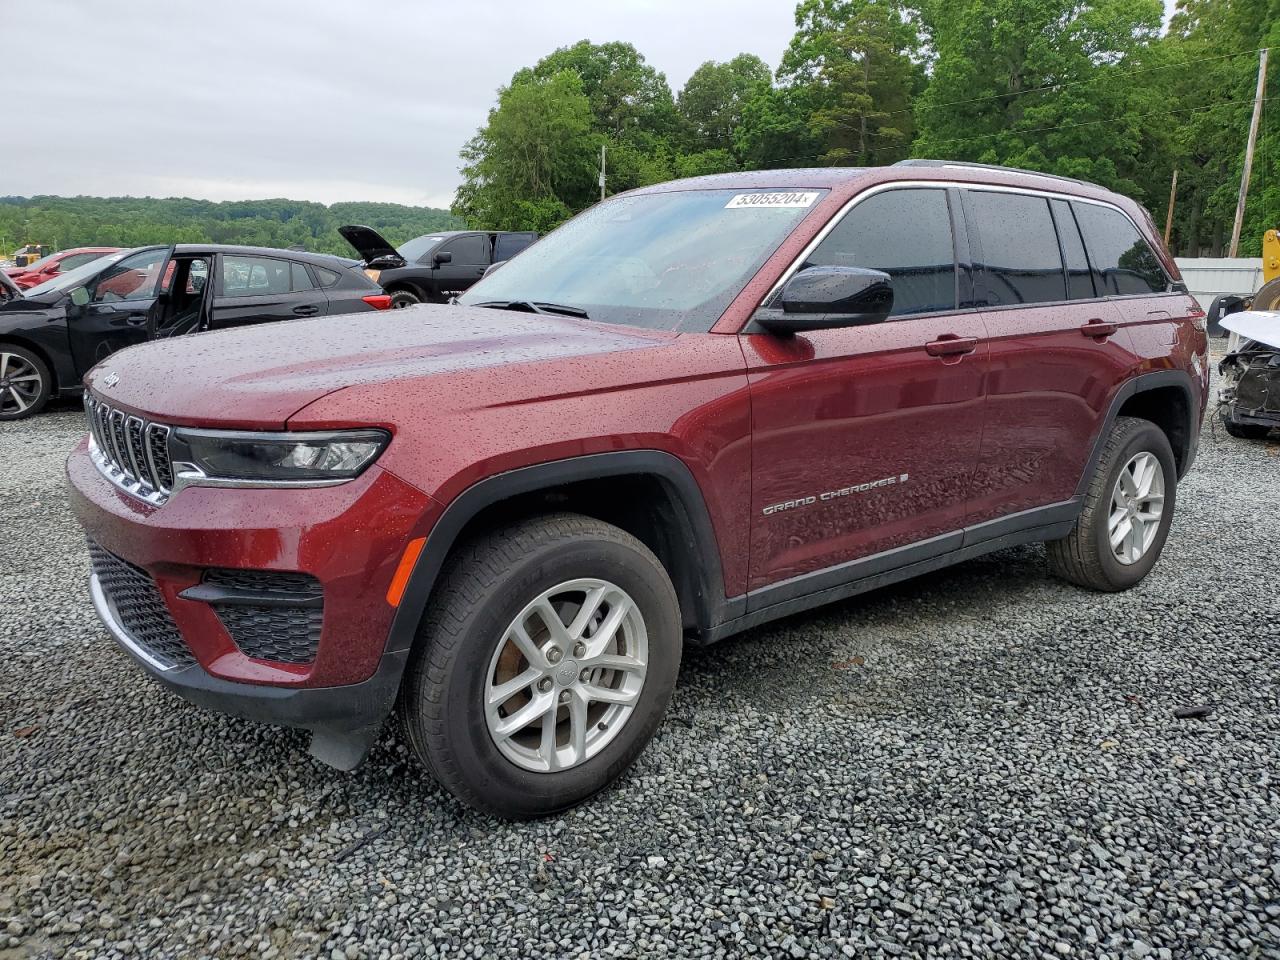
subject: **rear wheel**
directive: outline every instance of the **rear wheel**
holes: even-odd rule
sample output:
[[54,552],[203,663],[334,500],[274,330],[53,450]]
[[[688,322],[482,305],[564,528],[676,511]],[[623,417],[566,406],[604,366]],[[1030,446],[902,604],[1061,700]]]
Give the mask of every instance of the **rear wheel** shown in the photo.
[[416,305],[422,302],[420,298],[413,292],[406,290],[398,290],[391,293],[391,309],[401,309]]
[[1175,505],[1177,474],[1172,450],[1164,432],[1148,420],[1120,416],[1113,427],[1084,498],[1084,506],[1072,532],[1066,538],[1046,544],[1051,573],[1079,585],[1101,591],[1122,591],[1140,582],[1154,566],[1166,540]]
[[559,812],[595,794],[628,767],[656,731],[674,687],[681,651],[681,623],[675,592],[662,564],[642,543],[616,527],[583,516],[559,514],[524,521],[472,541],[451,559],[424,621],[397,708],[412,749],[441,784],[465,803],[503,817],[526,818]]
[[52,379],[47,366],[38,355],[21,346],[0,343],[0,420],[16,420],[39,413],[48,401],[52,388]]

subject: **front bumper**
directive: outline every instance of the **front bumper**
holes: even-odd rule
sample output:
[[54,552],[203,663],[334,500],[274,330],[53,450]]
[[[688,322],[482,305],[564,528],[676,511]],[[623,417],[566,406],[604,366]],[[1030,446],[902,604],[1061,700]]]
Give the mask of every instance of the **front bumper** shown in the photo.
[[[312,753],[345,769],[358,762],[393,704],[408,649],[389,649],[388,639],[396,609],[387,601],[387,590],[407,542],[424,534],[438,515],[434,500],[375,465],[350,483],[325,488],[287,489],[185,488],[159,508],[119,490],[97,470],[83,441],[67,459],[71,506],[92,542],[153,580],[157,596],[190,655],[174,660],[157,655],[129,631],[98,576],[91,574],[90,591],[97,612],[117,642],[157,681],[198,705],[239,716],[314,731]],[[212,604],[182,594],[200,585],[210,568],[309,574],[323,589],[323,612],[314,660],[305,663],[269,661],[245,655]]]

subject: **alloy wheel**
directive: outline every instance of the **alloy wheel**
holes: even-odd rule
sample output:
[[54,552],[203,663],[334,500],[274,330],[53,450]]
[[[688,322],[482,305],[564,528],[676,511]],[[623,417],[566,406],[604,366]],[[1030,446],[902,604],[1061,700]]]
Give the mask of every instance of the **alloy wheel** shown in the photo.
[[34,365],[18,354],[0,351],[0,415],[15,415],[24,413],[39,399],[42,389],[41,375]]
[[493,741],[505,758],[527,771],[556,772],[576,766],[598,754],[613,740],[633,713],[643,689],[648,663],[648,642],[644,620],[636,603],[623,589],[607,581],[592,578],[567,581],[544,592],[530,602],[507,627],[491,658],[484,691],[486,724]]
[[1111,548],[1116,559],[1122,564],[1129,565],[1137,562],[1148,552],[1158,533],[1163,512],[1165,485],[1163,468],[1156,456],[1144,451],[1133,456],[1121,471],[1113,490],[1108,525]]

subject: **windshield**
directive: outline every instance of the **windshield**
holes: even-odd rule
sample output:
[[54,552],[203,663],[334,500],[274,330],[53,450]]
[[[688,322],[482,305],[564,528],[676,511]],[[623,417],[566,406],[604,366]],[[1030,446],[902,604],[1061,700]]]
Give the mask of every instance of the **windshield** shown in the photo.
[[421,236],[413,239],[398,247],[397,252],[406,260],[410,262],[418,261],[422,255],[441,242],[444,237],[437,235]]
[[109,266],[119,261],[137,250],[126,250],[96,258],[74,269],[60,274],[49,280],[30,289],[27,293],[28,298],[52,291],[67,291],[83,284]]
[[519,301],[554,304],[584,310],[592,320],[667,330],[705,332],[826,191],[780,192],[775,191],[695,190],[618,197],[590,208],[496,270],[457,299],[464,304]]

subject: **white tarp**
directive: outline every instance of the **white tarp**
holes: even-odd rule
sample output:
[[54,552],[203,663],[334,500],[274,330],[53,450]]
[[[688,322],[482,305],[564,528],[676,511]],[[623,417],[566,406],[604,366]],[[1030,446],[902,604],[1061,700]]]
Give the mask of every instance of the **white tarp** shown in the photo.
[[[1253,340],[1280,349],[1280,312],[1268,311],[1241,311],[1224,316],[1220,322],[1222,327],[1245,339]],[[1233,336],[1230,349],[1235,350],[1236,340]]]

